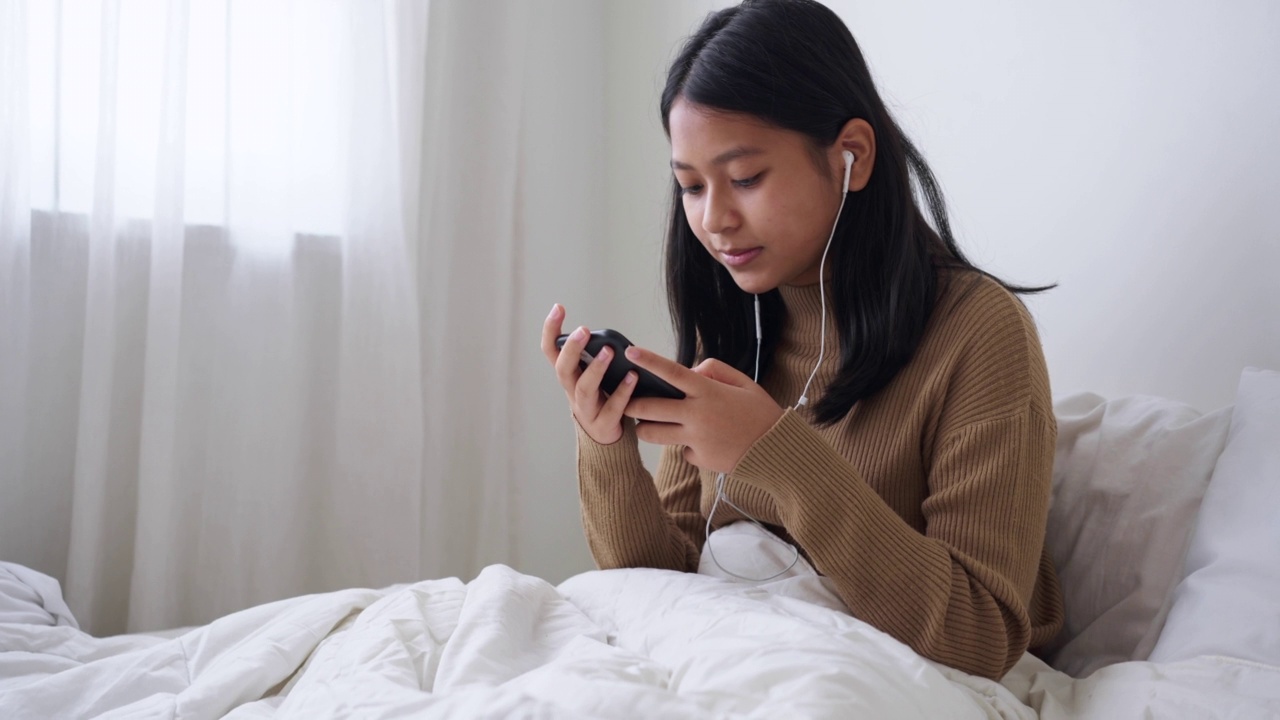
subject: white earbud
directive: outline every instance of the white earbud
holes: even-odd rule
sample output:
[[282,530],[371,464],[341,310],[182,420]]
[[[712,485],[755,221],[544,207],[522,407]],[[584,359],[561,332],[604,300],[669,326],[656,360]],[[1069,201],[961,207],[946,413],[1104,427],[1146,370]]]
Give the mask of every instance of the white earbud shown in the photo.
[[848,193],[848,188],[851,175],[851,170],[855,157],[851,151],[845,150],[842,154],[844,161],[844,178],[843,191]]

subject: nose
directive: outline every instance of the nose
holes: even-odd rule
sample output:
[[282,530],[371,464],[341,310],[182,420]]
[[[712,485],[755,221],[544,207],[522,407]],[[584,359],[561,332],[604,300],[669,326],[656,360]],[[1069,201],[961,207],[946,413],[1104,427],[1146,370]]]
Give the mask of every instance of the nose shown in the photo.
[[728,192],[715,192],[707,189],[703,210],[702,224],[704,231],[710,234],[722,234],[736,227],[739,219]]

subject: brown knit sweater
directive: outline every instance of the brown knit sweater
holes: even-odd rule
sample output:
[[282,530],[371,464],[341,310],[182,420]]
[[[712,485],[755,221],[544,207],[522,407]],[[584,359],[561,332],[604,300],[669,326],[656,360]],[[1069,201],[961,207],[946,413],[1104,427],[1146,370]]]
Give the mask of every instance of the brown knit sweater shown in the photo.
[[[1044,546],[1056,430],[1046,366],[1032,318],[1017,298],[989,279],[966,273],[945,285],[914,357],[882,391],[858,403],[840,423],[815,428],[810,411],[820,393],[811,391],[808,407],[790,410],[747,451],[725,484],[727,496],[762,522],[777,526],[799,544],[819,572],[832,579],[852,614],[897,638],[922,655],[971,673],[999,679],[1027,649],[1048,642],[1063,625],[1063,606],[1055,572]],[[578,427],[578,470],[584,527],[592,554],[601,568],[648,567],[695,571],[705,536],[705,521],[714,499],[714,475],[684,462],[681,447],[664,448],[656,479],[650,477],[641,460],[633,425],[628,419],[622,439],[607,446],[596,443]],[[821,305],[818,285],[779,288],[788,311],[787,325],[763,386],[783,408],[793,406],[818,357]],[[827,353],[812,387],[824,389],[839,368],[838,334],[828,311]],[[716,528],[742,517],[722,502],[715,515]]]

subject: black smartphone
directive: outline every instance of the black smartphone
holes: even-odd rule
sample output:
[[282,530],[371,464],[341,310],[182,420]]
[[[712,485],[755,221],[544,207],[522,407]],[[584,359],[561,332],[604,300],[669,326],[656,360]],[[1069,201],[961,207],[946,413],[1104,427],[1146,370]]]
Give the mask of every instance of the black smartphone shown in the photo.
[[[610,329],[591,331],[580,359],[580,368],[584,369],[605,346],[611,347],[614,355],[601,381],[601,389],[608,394],[612,394],[629,371],[637,372],[637,383],[631,397],[655,397],[675,399],[685,399],[684,393],[652,373],[634,364],[625,357],[625,349],[633,344],[622,334]],[[569,337],[565,334],[558,337],[556,341],[557,348],[562,348]]]

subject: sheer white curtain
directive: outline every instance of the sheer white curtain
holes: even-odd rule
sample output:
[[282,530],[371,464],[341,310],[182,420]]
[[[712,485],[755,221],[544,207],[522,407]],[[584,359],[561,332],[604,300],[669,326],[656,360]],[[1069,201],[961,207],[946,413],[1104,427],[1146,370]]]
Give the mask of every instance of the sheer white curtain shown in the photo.
[[[97,634],[196,624],[257,602],[335,587],[384,584],[473,570],[515,556],[513,456],[504,450],[519,392],[505,383],[524,310],[510,288],[520,285],[517,165],[526,9],[514,2],[497,14],[460,3],[293,0],[61,0],[57,2],[0,0],[0,555],[58,576],[82,626]],[[476,333],[475,317],[487,317],[492,333]],[[456,79],[473,55],[486,59]]]

